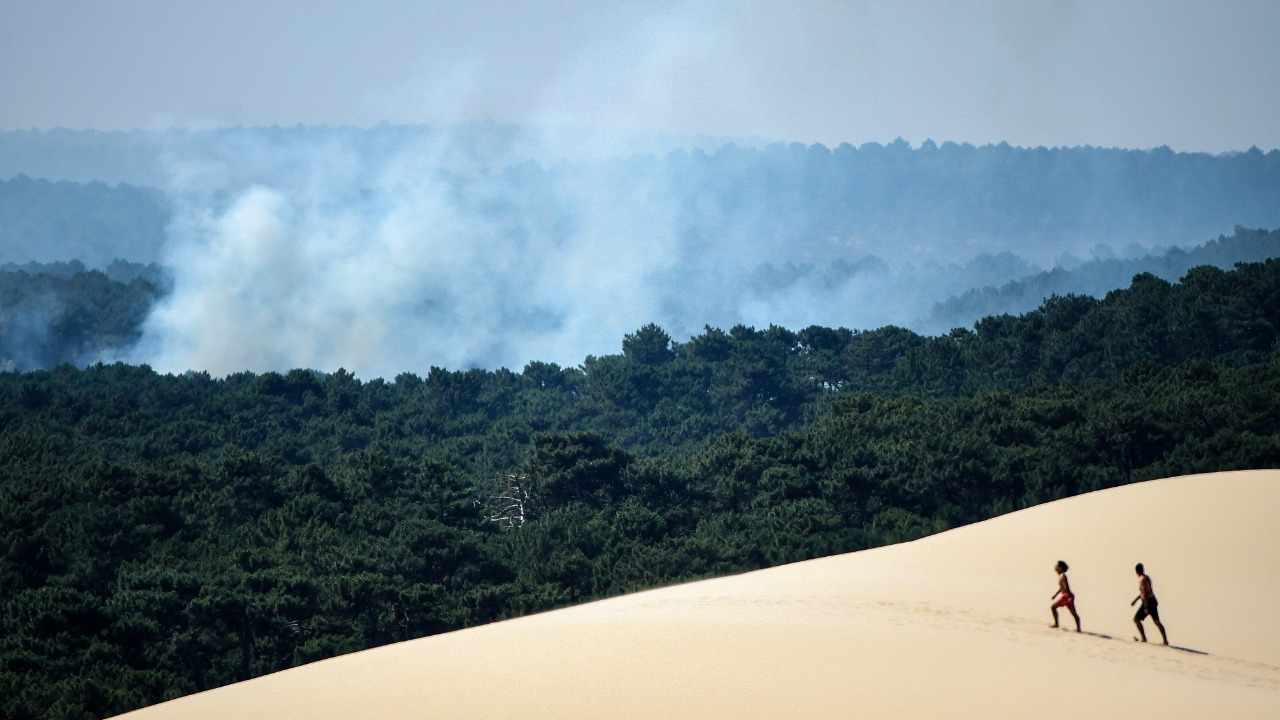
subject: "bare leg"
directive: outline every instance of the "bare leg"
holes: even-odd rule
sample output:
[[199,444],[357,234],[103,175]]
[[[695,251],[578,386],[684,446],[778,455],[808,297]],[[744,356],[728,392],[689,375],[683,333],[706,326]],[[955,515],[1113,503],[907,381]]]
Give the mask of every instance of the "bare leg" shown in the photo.
[[1053,616],[1054,621],[1052,627],[1057,628],[1059,627],[1059,623],[1058,612],[1057,607],[1051,607],[1051,611]]
[[1135,624],[1138,630],[1140,637],[1140,641],[1145,643],[1147,640],[1145,633],[1144,627],[1141,621],[1135,620]]
[[1168,645],[1167,635],[1164,627],[1161,622],[1157,619],[1153,617],[1153,622],[1155,623],[1161,634],[1164,645]]
[[1068,609],[1073,617],[1075,621],[1076,627],[1077,632],[1081,632],[1081,625],[1079,616],[1073,606],[1068,606]]

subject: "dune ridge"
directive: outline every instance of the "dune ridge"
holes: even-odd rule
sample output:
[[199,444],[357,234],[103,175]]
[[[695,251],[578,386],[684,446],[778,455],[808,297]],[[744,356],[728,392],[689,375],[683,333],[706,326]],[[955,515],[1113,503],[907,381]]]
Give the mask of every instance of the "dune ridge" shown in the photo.
[[[1267,611],[1280,590],[1280,470],[1206,474],[1146,482],[1069,498],[900,545],[664,588],[346,655],[120,715],[133,720],[240,718],[522,718],[614,718],[1051,717],[1110,717],[1137,712],[1171,718],[1280,718],[1280,621]],[[1138,594],[1134,563],[1144,561],[1159,600],[1171,647],[1135,643],[1130,601]],[[1049,600],[1057,585],[1052,564],[1066,559],[1085,632],[1050,628]],[[1148,620],[1148,638],[1160,639]]]

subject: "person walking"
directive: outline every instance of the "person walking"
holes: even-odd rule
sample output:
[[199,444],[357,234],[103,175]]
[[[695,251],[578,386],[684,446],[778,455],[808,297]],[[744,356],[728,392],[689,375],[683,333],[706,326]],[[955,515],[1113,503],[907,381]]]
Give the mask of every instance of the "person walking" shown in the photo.
[[1141,605],[1134,616],[1134,621],[1139,633],[1141,642],[1148,642],[1143,623],[1144,619],[1149,616],[1160,631],[1164,645],[1168,645],[1166,630],[1159,617],[1158,608],[1158,601],[1154,593],[1151,579],[1145,572],[1143,563],[1138,563],[1135,568],[1136,572],[1139,577],[1139,595],[1131,603],[1131,607],[1141,601]]
[[1060,559],[1053,567],[1058,574],[1058,588],[1054,595],[1051,610],[1053,617],[1053,628],[1059,627],[1058,609],[1065,606],[1074,618],[1077,632],[1081,632],[1080,618],[1076,610],[1074,598],[1067,576],[1068,564]]

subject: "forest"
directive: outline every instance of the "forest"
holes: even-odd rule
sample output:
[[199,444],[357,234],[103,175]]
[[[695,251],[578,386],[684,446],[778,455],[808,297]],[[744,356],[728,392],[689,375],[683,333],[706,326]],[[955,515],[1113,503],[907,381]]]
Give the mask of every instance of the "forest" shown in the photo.
[[[114,310],[108,315],[79,301],[98,276],[46,282],[34,270],[0,272],[16,301],[0,306],[0,364],[17,371],[114,361],[151,365],[163,373],[344,368],[364,380],[444,368],[518,369],[535,360],[575,366],[586,356],[610,353],[624,334],[652,322],[683,343],[708,327],[898,327],[935,336],[994,315],[1028,313],[1050,294],[1101,296],[1144,271],[1173,282],[1195,265],[1231,266],[1280,255],[1280,217],[1280,150],[1212,154],[1094,147],[1027,148],[931,141],[824,145],[714,141],[615,143],[587,137],[556,138],[521,126],[472,124],[453,127],[255,127],[122,133],[61,130],[0,132],[0,269],[80,260],[90,275],[124,261],[163,269],[131,288],[111,286]],[[353,343],[352,327],[380,339]]]
[[78,258],[92,268],[103,269],[119,258],[147,258],[150,263],[158,258],[170,212],[169,202],[160,190],[123,184],[109,185],[99,181],[83,183],[36,179],[20,172],[10,179],[0,179],[0,263],[58,262],[70,258]]
[[654,323],[623,336],[619,354],[586,357],[576,368],[531,361],[520,370],[446,370],[363,381],[345,370],[161,374],[144,365],[94,363],[0,373],[0,711],[5,718],[97,718],[348,652],[637,590],[899,542],[1081,492],[1178,474],[1280,465],[1280,259],[1228,269],[1200,265],[1174,283],[1146,272],[1101,298],[1054,294],[1031,312],[988,316],[970,327],[930,337],[890,325],[879,329],[712,327],[680,343]]
[[[664,205],[683,239],[713,244],[795,246],[794,263],[824,261],[851,248],[832,247],[832,237],[852,242],[865,254],[884,256],[887,248],[904,242],[923,243],[949,261],[977,247],[992,254],[1008,251],[1042,265],[1043,258],[1031,257],[1046,240],[1058,246],[1087,238],[1090,243],[1188,246],[1233,227],[1280,227],[1280,150],[1210,154],[1094,147],[1031,148],[932,142],[826,146],[774,143],[758,147],[711,139],[638,145],[603,144],[581,137],[559,144],[542,141],[531,127],[475,124],[436,128],[423,126],[244,128],[127,133],[65,130],[0,131],[0,262],[48,262],[78,257],[93,269],[122,258],[145,264],[159,261],[166,227],[194,196],[202,208],[218,207],[250,186],[289,187],[316,181],[336,160],[355,159],[364,170],[336,189],[350,196],[334,200],[351,205],[381,184],[426,176],[457,193],[466,193],[479,175],[492,176],[485,213],[536,207],[559,216],[580,211],[580,203],[612,196]],[[412,170],[403,177],[392,172],[401,164]]]
[[48,369],[64,363],[82,367],[118,354],[138,341],[142,332],[142,326],[154,303],[168,292],[171,282],[166,272],[154,263],[145,266],[117,260],[103,270],[88,270],[82,262],[9,264],[0,266],[0,370]]
[[[102,270],[92,270],[80,262],[0,264],[0,370],[28,371],[70,364],[79,367],[131,357],[131,348],[140,340],[146,318],[173,288],[169,271],[155,263],[146,265],[117,260]],[[1175,281],[1192,268],[1205,265],[1227,270],[1238,262],[1256,262],[1280,256],[1280,232],[1237,227],[1233,233],[1188,249],[1172,248],[1161,254],[1132,258],[1099,259],[1032,275],[1003,285],[977,288],[934,304],[929,323],[942,329],[970,325],[970,319],[1034,309],[1042,298],[1058,295],[1104,296],[1109,289],[1123,286],[1134,275],[1146,273],[1166,280]],[[814,265],[762,266],[754,273],[761,284],[778,286],[799,282],[800,277],[841,273],[838,263],[822,270]]]

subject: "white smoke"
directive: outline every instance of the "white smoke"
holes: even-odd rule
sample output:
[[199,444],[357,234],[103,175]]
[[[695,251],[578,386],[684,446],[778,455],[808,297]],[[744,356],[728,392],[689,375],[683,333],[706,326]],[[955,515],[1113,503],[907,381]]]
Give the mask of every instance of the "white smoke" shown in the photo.
[[524,167],[557,179],[544,187],[519,180],[521,155],[482,157],[459,146],[455,137],[444,134],[381,154],[365,154],[355,147],[239,148],[239,155],[254,162],[232,166],[215,158],[175,159],[175,192],[180,208],[164,261],[174,274],[174,290],[149,317],[136,357],[163,371],[206,370],[215,374],[295,368],[346,369],[368,378],[424,371],[431,367],[516,366],[535,359],[576,365],[588,353],[615,352],[624,333],[662,316],[663,292],[652,285],[679,258],[671,201],[665,189],[631,177],[622,187],[595,172],[548,173],[538,164]]
[[779,325],[797,330],[812,325],[868,330],[892,324],[928,333],[946,333],[948,320],[930,316],[934,303],[972,288],[997,286],[1039,271],[1045,258],[1091,253],[1076,240],[942,237],[901,229],[863,231],[857,236],[826,235],[800,193],[804,178],[792,177],[808,148],[726,149],[711,162],[700,151],[626,156],[582,141],[598,136],[490,126],[463,126],[446,131],[393,133],[236,131],[194,136],[169,150],[175,216],[162,262],[173,274],[173,292],[157,305],[145,325],[143,339],[126,359],[176,373],[192,369],[222,375],[242,371],[343,368],[365,378],[473,367],[519,369],[532,360],[575,366],[589,356],[618,352],[623,336],[652,321],[679,342],[712,327]]

